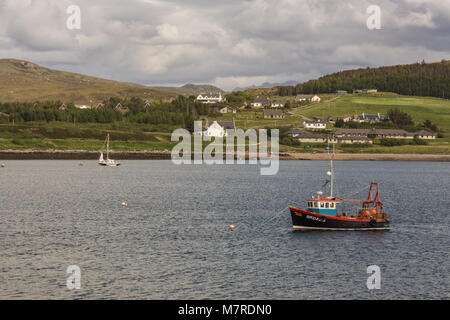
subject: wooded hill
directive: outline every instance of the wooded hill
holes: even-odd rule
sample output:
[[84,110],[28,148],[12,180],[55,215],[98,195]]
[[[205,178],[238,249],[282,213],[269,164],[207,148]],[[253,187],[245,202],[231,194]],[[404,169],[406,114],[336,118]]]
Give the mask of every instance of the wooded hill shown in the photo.
[[374,68],[369,68],[344,71],[332,74],[294,86],[286,86],[278,87],[278,94],[282,96],[291,96],[299,94],[326,93],[336,92],[338,90],[345,90],[350,93],[355,89],[378,89],[378,91],[398,93],[402,95],[425,96],[429,96],[450,99],[450,61],[442,60],[441,62],[433,63],[421,63]]

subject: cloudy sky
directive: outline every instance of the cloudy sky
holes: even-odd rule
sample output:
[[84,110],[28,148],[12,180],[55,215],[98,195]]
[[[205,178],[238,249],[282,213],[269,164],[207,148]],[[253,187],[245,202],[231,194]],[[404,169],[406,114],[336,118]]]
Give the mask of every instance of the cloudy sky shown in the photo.
[[[424,59],[429,62],[450,59],[450,0],[200,0],[0,0],[0,58],[16,58],[31,61],[48,67],[118,80],[151,85],[181,85],[187,83],[211,83],[228,90],[238,86],[256,85],[266,82],[303,81],[336,71],[360,67],[413,63]],[[371,4],[381,7],[381,30],[369,30],[366,23],[369,16],[367,9]],[[67,29],[67,7],[77,5],[81,10],[81,29]]]

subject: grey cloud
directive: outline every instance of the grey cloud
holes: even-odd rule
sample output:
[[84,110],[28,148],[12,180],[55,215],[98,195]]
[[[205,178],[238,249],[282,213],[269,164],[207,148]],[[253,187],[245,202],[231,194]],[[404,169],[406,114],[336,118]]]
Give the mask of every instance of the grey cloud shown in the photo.
[[[131,81],[146,84],[181,84],[189,82],[214,83],[230,89],[236,86],[291,80],[303,81],[314,77],[348,68],[415,62],[424,59],[428,61],[448,58],[450,51],[450,2],[437,0],[377,0],[382,12],[382,30],[369,31],[366,27],[366,8],[373,3],[367,0],[278,0],[227,1],[177,0],[168,1],[152,0],[100,0],[95,2],[87,0],[32,0],[26,1],[4,0],[0,7],[0,56],[27,59],[51,67],[124,81]],[[65,28],[66,8],[73,4],[80,5],[82,12],[82,30],[70,31]]]

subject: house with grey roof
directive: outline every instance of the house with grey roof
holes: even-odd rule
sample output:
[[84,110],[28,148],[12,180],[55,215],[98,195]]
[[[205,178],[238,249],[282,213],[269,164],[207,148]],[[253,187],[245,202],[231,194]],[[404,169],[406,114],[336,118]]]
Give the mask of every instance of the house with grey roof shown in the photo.
[[205,130],[203,133],[204,136],[209,137],[225,137],[228,135],[227,130],[235,130],[235,124],[234,120],[232,121],[207,121],[206,124]]
[[270,100],[266,98],[255,98],[253,102],[251,104],[252,107],[262,107],[269,106],[270,104]]
[[301,142],[309,142],[322,143],[327,142],[327,138],[324,136],[301,130],[289,130],[287,134],[294,139],[295,139]]
[[284,106],[286,102],[282,100],[272,100],[270,106],[273,108],[279,108],[284,107]]
[[277,109],[275,110],[263,110],[263,118],[266,119],[283,119],[285,116],[282,110]]
[[366,137],[371,139],[376,138],[381,138],[404,139],[413,139],[415,135],[414,133],[411,133],[401,129],[340,129],[335,131],[334,135],[338,138],[342,138],[350,136],[355,137]]
[[355,143],[362,144],[372,144],[373,142],[374,141],[368,138],[369,137],[359,136],[345,136],[337,139],[337,143],[346,144],[357,144]]
[[326,122],[323,122],[319,120],[317,121],[305,121],[303,122],[303,126],[305,129],[318,130],[325,130],[326,128]]
[[423,139],[427,140],[436,139],[436,134],[432,133],[429,132],[425,130],[422,130],[415,133],[415,137],[420,138],[418,139]]
[[295,97],[295,101],[299,102],[304,101],[310,101],[312,99],[313,95],[307,94],[299,94]]

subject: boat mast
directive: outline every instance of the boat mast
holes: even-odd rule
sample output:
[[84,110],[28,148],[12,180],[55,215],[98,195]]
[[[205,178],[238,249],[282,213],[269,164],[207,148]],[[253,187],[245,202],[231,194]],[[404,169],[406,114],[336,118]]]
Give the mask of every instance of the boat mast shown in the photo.
[[[333,166],[334,148],[334,142],[333,145],[332,154],[330,154],[330,147],[327,148],[330,159],[330,170],[328,174],[330,177],[330,198],[333,198],[334,186],[334,170]],[[328,144],[329,146],[329,142],[328,140]]]
[[107,156],[106,158],[108,161],[109,157],[109,132],[107,135]]
[[333,161],[331,158],[330,163],[331,173],[330,190],[330,198],[333,198],[333,190],[334,176],[333,165]]

